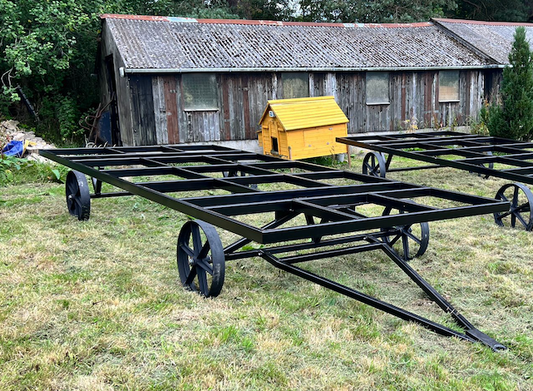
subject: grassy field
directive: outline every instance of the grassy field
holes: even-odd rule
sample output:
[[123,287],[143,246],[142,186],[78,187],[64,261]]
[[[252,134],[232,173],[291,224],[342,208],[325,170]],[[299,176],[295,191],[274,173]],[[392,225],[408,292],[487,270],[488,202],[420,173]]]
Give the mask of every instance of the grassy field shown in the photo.
[[[225,287],[219,297],[207,300],[180,287],[175,258],[176,237],[187,217],[138,197],[93,200],[90,221],[79,222],[66,211],[63,184],[31,182],[0,187],[0,390],[471,390],[533,390],[533,233],[496,227],[491,215],[431,223],[430,247],[424,256],[411,262],[414,268],[459,309],[476,327],[510,348],[498,354],[480,345],[443,337],[275,269],[260,258],[227,263]],[[450,319],[413,286],[382,253],[368,253],[317,262],[314,268],[358,289],[451,326]],[[446,169],[393,174],[391,178],[493,197],[503,181]],[[219,232],[225,245],[236,239],[235,235]],[[360,155],[354,160],[352,170],[360,172]]]

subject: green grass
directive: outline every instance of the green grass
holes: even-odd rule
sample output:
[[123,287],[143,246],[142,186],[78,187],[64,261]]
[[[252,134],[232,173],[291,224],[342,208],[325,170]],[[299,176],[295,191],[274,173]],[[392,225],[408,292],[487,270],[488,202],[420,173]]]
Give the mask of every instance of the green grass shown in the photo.
[[[175,257],[177,234],[188,217],[138,197],[93,200],[90,221],[80,222],[66,212],[63,185],[28,181],[27,177],[0,189],[0,390],[420,390],[533,390],[533,233],[496,227],[490,215],[430,223],[431,231],[430,247],[424,256],[411,262],[415,268],[481,330],[509,347],[507,352],[495,353],[482,346],[436,335],[414,324],[403,321],[273,268],[261,259],[238,260],[227,264],[225,285],[219,298],[206,299],[184,290],[179,283]],[[380,253],[369,253],[315,262],[311,269],[361,290],[451,326],[450,318],[440,311]],[[391,174],[396,179],[493,197],[503,181],[446,169]],[[224,244],[234,240],[235,235],[220,231]],[[360,172],[360,157],[352,162],[352,170]]]

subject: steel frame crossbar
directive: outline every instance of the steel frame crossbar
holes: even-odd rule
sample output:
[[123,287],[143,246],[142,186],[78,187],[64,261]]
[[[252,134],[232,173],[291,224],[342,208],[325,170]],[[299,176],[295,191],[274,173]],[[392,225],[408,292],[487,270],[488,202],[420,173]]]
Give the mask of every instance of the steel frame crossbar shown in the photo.
[[[192,279],[198,277],[200,291],[206,295],[217,296],[222,286],[224,261],[259,256],[276,267],[404,319],[416,322],[440,334],[481,342],[495,350],[506,348],[475,328],[406,262],[392,247],[394,241],[414,224],[489,213],[500,213],[509,209],[508,202],[426,187],[329,168],[309,163],[283,160],[273,157],[216,146],[169,145],[165,146],[65,149],[41,150],[40,154],[73,170],[67,178],[67,203],[72,214],[78,213],[78,219],[88,218],[87,210],[77,207],[95,198],[138,195],[198,219],[196,225],[189,222],[184,225],[178,239],[178,264],[183,285],[193,289]],[[465,332],[458,332],[305,270],[294,264],[380,249],[434,301],[455,320]],[[210,224],[242,236],[238,241],[219,250],[213,236],[217,234]],[[268,223],[261,226],[252,225],[246,215],[267,214]],[[217,282],[209,289],[203,270],[207,270]],[[264,244],[261,250],[244,250],[249,242]],[[102,192],[102,183],[109,184],[122,191]],[[91,178],[94,192],[90,195],[83,173]],[[380,209],[384,213],[368,212],[373,208],[361,212],[360,207],[369,206]],[[208,243],[201,245],[198,232],[204,230]],[[226,194],[196,196],[199,190]],[[187,244],[191,236],[194,242],[192,248]]]
[[[468,134],[449,131],[429,132],[393,134],[360,135],[337,138],[337,142],[387,154],[386,168],[388,172],[393,172],[444,167],[450,167],[480,174],[486,176],[492,176],[533,185],[533,142],[523,142],[502,138]],[[431,164],[426,166],[397,168],[389,168],[393,155],[395,155]],[[509,167],[499,169],[491,167],[495,164],[501,164]]]
[[[287,161],[272,157],[215,146],[203,146],[196,148],[189,146],[155,146],[151,147],[128,147],[42,150],[41,155],[93,178],[95,189],[101,189],[101,182],[108,183],[125,191],[109,193],[94,192],[93,198],[133,195],[138,195],[245,237],[259,243],[273,243],[281,241],[313,238],[319,234],[330,235],[409,224],[497,212],[507,208],[504,204],[495,200],[353,173],[302,162]],[[329,222],[314,226],[301,226],[271,229],[253,227],[235,218],[240,215],[247,214],[294,211],[320,218],[326,218]],[[370,217],[362,219],[353,212],[342,212],[339,208],[350,209],[361,203],[369,203],[403,209],[403,214]],[[168,193],[185,193],[200,190],[222,190],[231,194],[224,195],[193,197],[189,196],[175,197]],[[464,204],[448,208],[440,208],[413,201],[429,198],[458,202]],[[294,190],[261,191],[251,185],[275,184],[288,184]],[[148,177],[152,175],[166,175],[176,178],[168,180],[134,182],[132,178]],[[326,181],[331,179],[345,180],[348,184],[341,186],[332,185]],[[211,177],[209,173],[226,173],[226,177]]]

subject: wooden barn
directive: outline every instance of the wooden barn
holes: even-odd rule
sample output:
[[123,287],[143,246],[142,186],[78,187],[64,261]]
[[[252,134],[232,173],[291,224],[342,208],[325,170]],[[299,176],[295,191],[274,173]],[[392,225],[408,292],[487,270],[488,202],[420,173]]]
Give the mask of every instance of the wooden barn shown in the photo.
[[[497,86],[504,62],[477,46],[482,41],[460,36],[475,30],[466,22],[443,20],[412,24],[322,24],[235,20],[208,20],[181,18],[120,15],[103,15],[99,74],[102,104],[109,104],[109,126],[113,144],[136,145],[230,141],[247,142],[256,146],[260,119],[269,100],[309,97],[332,96],[349,119],[348,132],[352,133],[467,124],[469,118],[476,117],[488,92]],[[513,31],[513,25],[507,25],[507,31]]]
[[333,96],[323,97],[270,100],[260,120],[260,130],[258,134],[259,145],[263,148],[263,154],[272,155],[291,160],[301,159],[332,155],[346,152],[346,145],[336,142],[336,137],[347,137],[347,125],[349,121],[335,101]]

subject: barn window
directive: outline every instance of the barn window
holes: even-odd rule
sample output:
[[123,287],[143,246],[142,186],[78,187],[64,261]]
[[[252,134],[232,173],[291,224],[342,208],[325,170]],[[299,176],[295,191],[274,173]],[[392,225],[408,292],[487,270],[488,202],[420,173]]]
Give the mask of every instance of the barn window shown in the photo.
[[459,71],[439,71],[439,102],[459,102]]
[[283,98],[286,99],[296,98],[309,97],[309,77],[307,73],[283,73],[282,76],[283,94]]
[[216,78],[215,74],[183,74],[182,77],[183,95],[184,109],[194,111],[215,110],[219,109]]
[[388,104],[390,103],[389,90],[389,72],[368,72],[366,75],[366,104],[371,105]]

